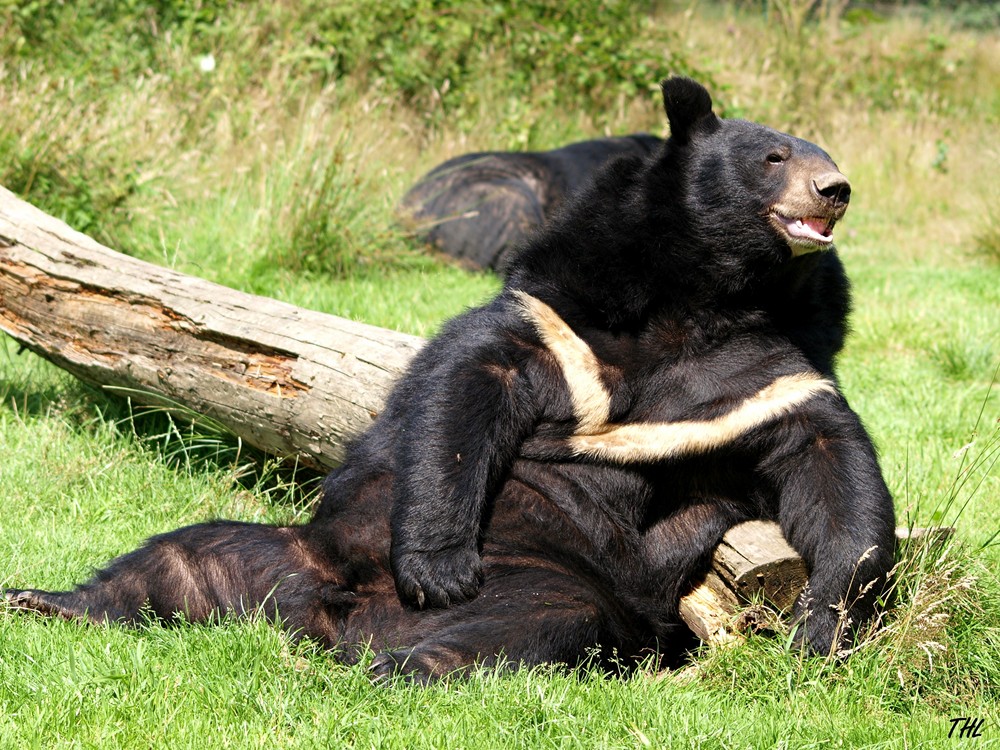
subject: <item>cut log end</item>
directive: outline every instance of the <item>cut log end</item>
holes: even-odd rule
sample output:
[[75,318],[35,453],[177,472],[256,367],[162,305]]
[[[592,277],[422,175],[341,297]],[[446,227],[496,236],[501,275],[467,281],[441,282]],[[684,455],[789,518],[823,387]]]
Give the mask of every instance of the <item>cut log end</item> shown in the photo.
[[[805,563],[787,543],[778,524],[768,521],[751,521],[736,526],[729,530],[714,553],[711,568],[702,581],[680,600],[679,609],[682,620],[702,641],[711,646],[731,645],[743,641],[744,633],[762,630],[778,631],[782,629],[780,614],[789,612],[808,581],[808,571]],[[941,543],[952,537],[955,531],[954,527],[901,527],[896,529],[897,544],[904,550],[917,544]]]

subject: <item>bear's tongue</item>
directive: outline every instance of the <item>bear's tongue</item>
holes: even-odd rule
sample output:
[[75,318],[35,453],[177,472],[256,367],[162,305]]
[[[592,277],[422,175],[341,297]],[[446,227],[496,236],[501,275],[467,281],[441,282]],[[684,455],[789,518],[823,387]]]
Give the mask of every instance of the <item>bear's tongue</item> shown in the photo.
[[786,224],[789,234],[793,236],[806,238],[821,242],[830,242],[832,238],[829,231],[829,220],[816,217],[804,217],[793,220],[786,220]]

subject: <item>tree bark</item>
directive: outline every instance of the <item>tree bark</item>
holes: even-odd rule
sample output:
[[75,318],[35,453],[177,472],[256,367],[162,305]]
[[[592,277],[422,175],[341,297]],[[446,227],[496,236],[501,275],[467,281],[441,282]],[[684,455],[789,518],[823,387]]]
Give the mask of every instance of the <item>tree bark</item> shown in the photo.
[[[769,521],[748,521],[730,529],[714,552],[711,569],[704,578],[680,603],[680,615],[699,638],[712,645],[724,645],[741,640],[741,632],[776,619],[765,614],[767,607],[777,612],[789,612],[808,580],[808,572],[804,560],[788,545],[778,525]],[[746,613],[749,604],[765,605]]]
[[343,459],[345,442],[368,427],[378,413],[392,384],[423,342],[419,338],[295,307],[275,300],[244,293],[116,253],[0,188],[0,328],[36,353],[93,385],[124,390],[137,402],[191,410],[210,417],[250,445],[321,470],[331,469]]

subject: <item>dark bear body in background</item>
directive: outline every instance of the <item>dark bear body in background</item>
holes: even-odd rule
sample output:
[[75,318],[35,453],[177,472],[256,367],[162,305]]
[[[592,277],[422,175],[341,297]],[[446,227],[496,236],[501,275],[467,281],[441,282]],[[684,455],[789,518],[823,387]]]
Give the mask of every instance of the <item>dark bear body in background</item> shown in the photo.
[[663,143],[660,138],[645,133],[620,137],[589,140],[548,151],[532,152],[486,152],[465,154],[442,163],[421,178],[406,194],[401,203],[404,221],[411,225],[420,239],[472,268],[502,270],[506,264],[508,253],[523,243],[530,232],[542,226],[566,200],[583,188],[598,170],[611,159],[627,155],[644,157],[654,152]]
[[849,288],[830,237],[849,200],[849,184],[819,147],[759,125],[716,118],[707,92],[691,80],[670,79],[663,88],[672,137],[653,158],[626,157],[610,163],[511,263],[504,288],[494,300],[454,319],[419,353],[372,428],[355,442],[344,465],[328,476],[314,520],[296,528],[219,522],[191,526],[155,538],[71,592],[9,590],[14,605],[61,616],[136,621],[147,611],[168,620],[177,612],[200,621],[219,611],[277,616],[293,632],[319,639],[350,661],[369,642],[378,653],[372,666],[379,676],[404,672],[421,681],[503,658],[515,664],[597,662],[609,668],[630,667],[646,656],[670,657],[690,638],[677,615],[678,599],[705,565],[726,528],[749,518],[774,518],[811,569],[809,587],[794,609],[798,642],[821,654],[842,647],[872,617],[892,564],[894,513],[873,446],[834,382],[833,363],[845,335]]

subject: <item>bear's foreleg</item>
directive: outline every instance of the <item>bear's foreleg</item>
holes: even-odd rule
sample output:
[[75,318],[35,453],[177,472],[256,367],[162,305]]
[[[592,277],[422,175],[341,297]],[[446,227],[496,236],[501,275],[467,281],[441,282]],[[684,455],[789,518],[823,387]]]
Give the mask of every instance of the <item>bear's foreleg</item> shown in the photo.
[[[825,656],[851,646],[855,634],[872,619],[889,591],[895,548],[893,500],[880,472],[874,447],[858,419],[840,398],[835,405],[830,397],[798,417],[789,429],[803,440],[795,450],[781,451],[762,468],[777,485],[779,493],[778,518],[786,538],[809,565],[809,584],[795,605],[793,622],[797,625],[796,641]],[[788,439],[786,446],[798,440]]]
[[522,441],[533,425],[537,408],[516,354],[506,350],[498,337],[489,333],[487,342],[454,354],[451,359],[443,361],[435,374],[434,388],[411,406],[405,437],[399,441],[394,503],[391,514],[391,564],[400,599],[418,607],[445,607],[471,599],[481,585],[482,569],[479,548],[486,505],[517,455]]

